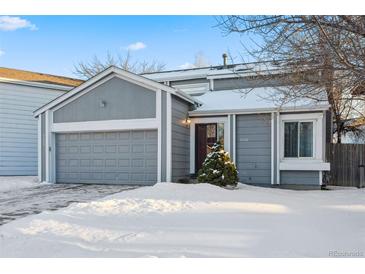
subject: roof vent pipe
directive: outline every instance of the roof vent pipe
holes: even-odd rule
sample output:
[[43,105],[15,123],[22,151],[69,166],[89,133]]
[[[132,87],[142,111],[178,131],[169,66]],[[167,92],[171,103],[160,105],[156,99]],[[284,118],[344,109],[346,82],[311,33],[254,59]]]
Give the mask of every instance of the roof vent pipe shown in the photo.
[[222,56],[223,58],[223,64],[224,68],[227,68],[228,55],[225,53],[224,52]]

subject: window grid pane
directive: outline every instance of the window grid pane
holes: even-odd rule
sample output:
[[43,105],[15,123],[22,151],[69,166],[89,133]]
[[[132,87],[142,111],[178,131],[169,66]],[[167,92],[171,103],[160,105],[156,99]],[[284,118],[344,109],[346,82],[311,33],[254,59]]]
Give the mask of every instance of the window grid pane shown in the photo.
[[299,140],[300,138],[299,155],[301,157],[313,157],[313,123],[311,122],[301,122],[300,125],[300,135]]
[[297,157],[298,157],[298,122],[287,122],[285,123],[284,124],[284,157],[292,158]]

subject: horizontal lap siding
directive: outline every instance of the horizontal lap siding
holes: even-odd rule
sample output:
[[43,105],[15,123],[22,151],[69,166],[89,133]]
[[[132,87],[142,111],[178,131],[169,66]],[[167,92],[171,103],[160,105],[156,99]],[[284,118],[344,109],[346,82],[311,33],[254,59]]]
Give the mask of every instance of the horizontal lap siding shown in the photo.
[[270,115],[264,114],[256,114],[254,115],[236,115],[236,148],[237,166],[240,181],[244,183],[261,184],[271,184],[271,119]]
[[80,97],[58,109],[54,111],[53,118],[55,123],[77,122],[111,120],[128,119],[135,119],[156,118],[156,92],[152,90],[143,87],[115,77],[96,87]]
[[172,95],[172,154],[172,181],[176,181],[180,178],[189,177],[190,149],[190,129],[182,123],[185,120],[189,110],[189,105],[185,102],[176,97],[177,96]]
[[280,184],[303,185],[319,185],[319,172],[317,171],[281,171],[280,174]]
[[5,175],[37,175],[37,129],[38,125],[37,120],[33,116],[33,111],[64,93],[61,91],[2,83],[0,85],[0,176]]

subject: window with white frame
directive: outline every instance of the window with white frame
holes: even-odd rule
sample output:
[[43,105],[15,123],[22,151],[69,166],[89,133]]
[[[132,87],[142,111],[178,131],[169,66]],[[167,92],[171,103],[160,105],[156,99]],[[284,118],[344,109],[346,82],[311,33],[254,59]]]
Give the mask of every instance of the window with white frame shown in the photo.
[[285,121],[284,124],[284,158],[314,158],[314,121]]

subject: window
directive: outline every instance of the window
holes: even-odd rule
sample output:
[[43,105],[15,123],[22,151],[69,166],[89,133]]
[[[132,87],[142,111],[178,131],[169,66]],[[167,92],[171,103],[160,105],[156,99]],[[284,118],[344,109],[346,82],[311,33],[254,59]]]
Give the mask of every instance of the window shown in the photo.
[[284,122],[284,158],[294,158],[313,157],[313,122]]

